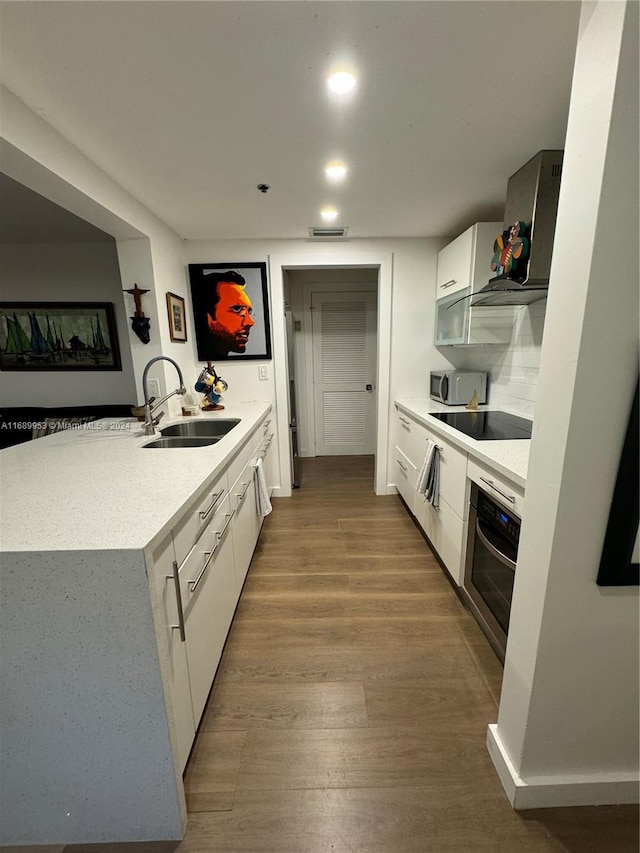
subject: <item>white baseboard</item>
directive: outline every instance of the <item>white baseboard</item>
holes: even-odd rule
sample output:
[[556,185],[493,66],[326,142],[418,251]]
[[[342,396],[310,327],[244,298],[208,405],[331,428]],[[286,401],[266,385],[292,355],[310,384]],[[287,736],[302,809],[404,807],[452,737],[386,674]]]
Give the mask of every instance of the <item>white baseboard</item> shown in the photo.
[[640,780],[637,774],[629,773],[610,773],[561,776],[530,777],[526,780],[519,776],[506,751],[499,735],[496,724],[489,724],[487,734],[487,746],[489,753],[510,803],[515,810],[523,810],[537,808],[600,805],[635,804],[639,802]]

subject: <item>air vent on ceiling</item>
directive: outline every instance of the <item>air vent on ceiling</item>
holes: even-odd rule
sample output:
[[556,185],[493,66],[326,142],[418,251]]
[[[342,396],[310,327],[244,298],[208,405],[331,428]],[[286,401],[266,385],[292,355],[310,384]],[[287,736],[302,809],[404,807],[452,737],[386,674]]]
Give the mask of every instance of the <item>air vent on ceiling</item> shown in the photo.
[[312,238],[317,238],[334,239],[346,237],[348,230],[346,227],[309,227],[309,236]]

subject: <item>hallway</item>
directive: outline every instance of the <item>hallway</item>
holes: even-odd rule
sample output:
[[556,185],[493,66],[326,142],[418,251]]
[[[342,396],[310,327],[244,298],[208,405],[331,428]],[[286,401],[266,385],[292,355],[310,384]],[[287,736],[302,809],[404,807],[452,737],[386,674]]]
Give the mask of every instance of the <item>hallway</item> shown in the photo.
[[373,496],[373,457],[326,457],[304,460],[303,485],[290,499],[278,499],[264,526],[186,774],[189,825],[186,840],[175,848],[180,853],[461,853],[547,853],[635,853],[638,849],[638,811],[635,807],[546,810],[517,814],[510,809],[485,747],[486,724],[496,721],[502,669],[470,614],[465,610],[397,496]]

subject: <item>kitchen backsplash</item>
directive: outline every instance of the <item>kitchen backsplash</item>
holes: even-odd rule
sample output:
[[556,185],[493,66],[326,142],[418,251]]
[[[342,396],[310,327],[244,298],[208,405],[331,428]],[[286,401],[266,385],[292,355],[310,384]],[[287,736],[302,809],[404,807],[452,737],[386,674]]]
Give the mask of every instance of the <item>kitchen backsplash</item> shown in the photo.
[[485,370],[489,372],[489,404],[493,407],[504,409],[531,419],[534,415],[546,303],[545,299],[532,304],[515,309],[515,318],[513,335],[510,345],[465,348],[464,363],[456,363],[456,367],[471,369]]

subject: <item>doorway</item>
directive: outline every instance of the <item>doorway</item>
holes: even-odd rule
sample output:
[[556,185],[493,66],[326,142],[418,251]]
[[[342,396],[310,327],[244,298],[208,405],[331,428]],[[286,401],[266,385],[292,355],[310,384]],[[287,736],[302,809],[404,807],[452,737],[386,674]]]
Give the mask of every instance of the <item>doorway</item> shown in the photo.
[[[313,392],[313,327],[310,285],[323,285],[326,290],[337,292],[368,290],[376,294],[375,333],[375,377],[372,384],[371,402],[375,466],[374,494],[392,493],[387,481],[389,425],[389,393],[392,257],[391,253],[349,252],[347,246],[338,246],[329,253],[326,247],[316,247],[294,255],[271,255],[269,261],[273,304],[292,308],[294,316],[295,344],[298,348],[296,382],[300,392],[307,391],[299,405],[299,420],[305,425],[298,433],[301,454],[315,457],[315,396]],[[273,312],[274,366],[276,382],[276,397],[280,467],[280,487],[275,494],[285,496],[291,495],[291,470],[289,440],[289,422],[287,418],[288,380],[284,310]]]

